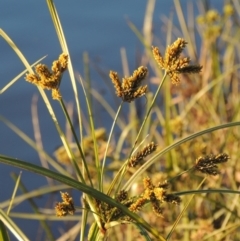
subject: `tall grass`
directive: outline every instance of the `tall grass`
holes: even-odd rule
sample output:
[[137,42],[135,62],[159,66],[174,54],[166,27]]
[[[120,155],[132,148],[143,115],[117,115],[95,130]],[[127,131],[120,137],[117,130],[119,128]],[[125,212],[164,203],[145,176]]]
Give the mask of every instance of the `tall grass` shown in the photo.
[[[198,17],[189,15],[192,19],[185,19],[179,0],[174,2],[178,19],[178,26],[174,25],[171,18],[165,19],[167,47],[157,47],[157,43],[162,43],[164,39],[159,39],[150,31],[155,1],[148,1],[143,34],[130,21],[128,24],[145,48],[141,65],[135,70],[129,70],[123,48],[121,51],[125,78],[120,78],[120,73],[110,70],[108,80],[115,89],[117,108],[108,103],[91,85],[88,55],[84,54],[85,72],[84,79],[74,75],[71,58],[57,11],[52,0],[47,0],[49,10],[62,50],[59,59],[53,62],[52,68],[38,63],[43,59],[31,65],[5,31],[0,29],[0,34],[16,53],[27,69],[2,88],[1,93],[6,92],[23,74],[28,82],[36,85],[46,106],[62,142],[62,146],[53,153],[49,154],[44,151],[40,142],[32,140],[16,126],[1,115],[0,120],[37,151],[42,162],[42,167],[8,156],[0,155],[0,162],[27,170],[46,177],[50,182],[50,187],[41,187],[36,191],[29,191],[19,176],[13,175],[16,184],[12,197],[0,204],[0,240],[10,240],[8,235],[9,231],[19,240],[29,240],[27,230],[20,230],[13,218],[38,220],[45,235],[44,240],[135,240],[239,240],[240,211],[238,207],[239,198],[240,166],[238,162],[239,152],[239,86],[238,82],[239,64],[239,46],[238,42],[240,6],[236,0],[224,5],[221,12],[201,6],[203,12]],[[61,94],[61,83],[67,71],[70,76],[79,127],[74,127],[72,115]],[[95,99],[103,106],[112,118],[112,123],[109,133],[104,128],[96,129],[98,118],[94,114],[94,103]],[[66,119],[73,141],[70,142],[58,121],[52,104],[54,100],[58,102]],[[37,205],[34,197],[52,194],[53,211],[46,212]],[[71,228],[64,230],[64,234],[55,237],[55,233],[50,224],[56,220],[69,223]],[[33,210],[32,214],[12,212],[12,208],[24,201],[29,203]],[[129,104],[127,119],[122,118],[122,109]],[[85,102],[79,102],[79,89],[84,93]],[[53,100],[50,100],[44,91],[52,90]],[[79,199],[71,195],[71,189],[77,189]],[[38,119],[35,112],[35,129],[37,133]],[[83,114],[83,105],[87,109],[86,118]],[[22,195],[16,195],[16,190],[21,190]],[[57,181],[62,184],[57,184],[51,180]],[[55,204],[56,195],[59,201]],[[195,43],[200,41],[200,47]]]

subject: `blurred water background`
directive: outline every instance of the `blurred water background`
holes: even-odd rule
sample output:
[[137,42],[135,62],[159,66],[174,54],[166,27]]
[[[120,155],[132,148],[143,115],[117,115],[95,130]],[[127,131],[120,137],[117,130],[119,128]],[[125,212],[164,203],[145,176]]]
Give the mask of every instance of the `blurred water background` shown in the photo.
[[[128,1],[55,1],[56,6],[64,31],[69,48],[75,71],[83,75],[83,53],[88,52],[90,60],[91,72],[94,87],[103,95],[109,90],[110,78],[108,83],[104,81],[96,69],[96,65],[108,73],[109,69],[122,73],[122,65],[120,51],[123,46],[126,50],[130,73],[137,67],[137,55],[143,51],[141,43],[129,27],[127,21],[133,22],[139,30],[142,30],[147,1],[141,0],[136,1],[130,0]],[[0,1],[0,26],[16,44],[31,64],[43,56],[47,55],[43,62],[49,66],[59,56],[61,50],[51,18],[45,1]],[[34,139],[31,112],[31,105],[33,96],[39,96],[38,105],[38,111],[44,149],[51,154],[61,143],[60,139],[47,110],[36,87],[28,83],[22,77],[9,89],[0,96],[0,115],[8,119],[31,138]],[[0,121],[0,153],[36,164],[40,164],[38,155],[33,149]],[[1,75],[0,84],[0,90],[18,74],[24,70],[24,66],[13,51],[4,40],[0,37],[0,71]],[[163,16],[169,17],[172,13],[174,23],[178,25],[173,1],[163,0],[156,2],[153,19],[153,32],[164,44],[166,39],[164,32]],[[0,164],[0,202],[10,198],[14,187],[14,182],[10,176],[11,172],[19,173],[19,169]],[[47,185],[46,179],[23,170],[22,179],[29,191],[33,190],[41,185]],[[31,240],[37,240],[36,236],[39,224],[35,221],[27,221],[15,219],[16,223],[22,228]],[[65,101],[69,102],[73,100],[72,88],[66,73],[61,86],[61,91]],[[194,1],[180,0],[185,17],[189,9],[188,5],[192,4],[195,16],[199,11],[198,5],[200,1]],[[63,129],[65,124],[65,119],[58,104],[52,102]],[[25,203],[18,206],[13,210],[21,212],[31,212],[31,208]],[[221,9],[223,1],[215,0],[209,2],[214,8]],[[102,118],[97,126],[104,126],[106,121]],[[36,200],[40,207],[44,203],[42,199]],[[99,108],[99,113],[104,117],[104,109]]]

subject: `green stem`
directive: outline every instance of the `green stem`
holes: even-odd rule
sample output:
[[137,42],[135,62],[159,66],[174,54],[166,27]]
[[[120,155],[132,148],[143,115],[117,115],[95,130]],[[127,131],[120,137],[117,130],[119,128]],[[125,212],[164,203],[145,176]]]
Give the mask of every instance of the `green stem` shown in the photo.
[[[28,170],[43,176],[51,178],[58,181],[66,184],[70,187],[72,187],[85,193],[88,194],[89,197],[98,199],[100,201],[105,202],[110,205],[117,208],[132,219],[139,225],[140,225],[154,236],[158,240],[165,241],[165,239],[160,235],[156,229],[155,229],[143,219],[136,214],[131,212],[127,207],[113,199],[107,195],[83,183],[63,175],[59,173],[54,172],[45,168],[17,159],[2,155],[0,155],[0,162],[9,165]],[[91,203],[87,200],[93,212],[97,217],[96,210],[92,209]],[[101,228],[100,219],[98,223],[99,228]],[[97,221],[96,217],[95,218]]]
[[142,165],[140,169],[136,170],[136,171],[125,184],[123,187],[123,190],[128,190],[135,181],[135,179],[143,173],[148,167],[154,163],[154,161],[159,160],[160,157],[174,148],[201,135],[208,134],[214,131],[226,128],[228,128],[236,126],[240,126],[240,122],[231,122],[233,123],[229,123],[216,126],[200,131],[178,140],[169,146],[168,146],[160,151],[161,152],[157,153],[153,156],[146,162]]
[[240,191],[239,190],[223,189],[201,189],[197,190],[191,190],[179,192],[172,193],[175,195],[180,196],[195,194],[199,194],[208,193],[206,194],[213,193],[221,193],[232,194],[236,194],[240,195]]
[[[164,81],[165,81],[167,76],[167,72],[165,71],[164,75],[160,84],[153,98],[149,108],[138,133],[137,137],[136,137],[134,145],[131,151],[128,159],[122,166],[114,178],[110,186],[110,188],[107,193],[110,195],[112,188],[119,179],[119,177],[123,175],[126,170],[127,165],[130,158],[135,148],[139,138],[141,134],[147,120],[153,107],[157,97],[163,85]],[[118,186],[120,186],[120,182]],[[118,192],[118,190],[115,191]]]
[[[170,231],[167,236],[166,240],[169,240],[173,232],[178,224],[184,213],[190,204],[195,194],[193,194],[189,199],[188,201],[181,212],[178,216],[173,225]],[[206,179],[206,176],[199,185],[198,188],[198,189],[202,186]]]
[[[80,143],[77,136],[75,131],[71,120],[67,110],[63,101],[61,97],[60,101],[59,101],[64,113],[67,120],[69,124],[74,137],[76,143],[82,159],[83,163],[89,179],[91,186],[93,186],[89,171],[85,158],[84,154],[80,145]],[[80,171],[79,167],[75,162],[75,167],[77,168],[77,172],[80,173]]]
[[[48,240],[55,240],[55,239],[49,227],[49,226],[45,220],[39,220],[40,223],[43,229],[45,230],[47,237]],[[29,198],[28,201],[33,210],[36,214],[40,214],[40,212],[37,205],[32,198]],[[29,192],[28,191],[24,184],[20,181],[19,182],[19,187],[21,191],[25,194]],[[17,181],[17,177],[18,178],[16,174],[14,173],[12,173],[11,176],[15,181]]]
[[90,122],[91,132],[92,137],[93,141],[94,148],[95,162],[97,174],[98,186],[99,191],[101,188],[101,176],[100,163],[99,158],[98,147],[95,134],[95,127],[93,115],[92,111],[88,98],[85,88],[81,79],[80,79],[83,90],[83,91],[85,98],[87,106],[88,113]]
[[111,138],[113,134],[113,130],[116,124],[116,122],[118,118],[120,112],[124,102],[122,101],[116,113],[111,129],[109,135],[107,143],[105,150],[102,166],[101,175],[100,174],[101,180],[101,191],[103,191],[103,183],[104,169],[106,161],[107,154]]
[[87,224],[88,210],[85,209],[85,205],[83,201],[82,219],[81,226],[80,237],[80,241],[84,241],[85,235]]
[[153,107],[157,97],[162,87],[167,75],[167,72],[165,71],[164,75],[160,84],[158,87],[158,88],[154,96],[150,106],[148,110],[146,115],[145,116],[144,120],[141,126],[137,136],[133,147],[129,156],[129,158],[130,158],[135,148],[139,138],[141,134],[147,120]]

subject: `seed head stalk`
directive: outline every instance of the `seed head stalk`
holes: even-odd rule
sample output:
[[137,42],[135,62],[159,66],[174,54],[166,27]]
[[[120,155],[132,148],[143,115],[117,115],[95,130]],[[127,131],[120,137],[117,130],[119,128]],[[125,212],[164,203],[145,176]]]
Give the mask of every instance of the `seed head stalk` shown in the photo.
[[[67,120],[69,124],[73,135],[79,151],[83,162],[83,164],[87,173],[88,178],[92,187],[93,187],[92,181],[90,175],[87,164],[85,158],[84,154],[81,147],[79,143],[80,143],[77,136],[75,131],[71,120],[68,114],[67,110],[63,101],[62,98],[59,101],[59,102],[63,110],[63,114],[64,113]],[[79,169],[78,165],[74,163],[75,165],[76,171],[77,169],[78,175],[81,171]]]
[[163,84],[166,79],[167,73],[167,71],[165,71],[161,83],[160,83],[156,92],[149,108],[147,112],[147,114],[146,114],[139,131],[135,140],[135,142],[131,151],[130,154],[129,158],[130,158],[134,150],[140,136],[147,120],[153,107],[157,97]]
[[110,142],[113,132],[113,130],[115,126],[117,120],[120,112],[122,108],[124,101],[122,101],[116,113],[111,129],[109,135],[107,143],[105,150],[104,156],[102,164],[101,174],[100,176],[101,180],[99,181],[101,181],[101,185],[100,186],[102,192],[103,190],[103,183],[104,169],[106,161],[106,158]]
[[[125,163],[121,168],[117,174],[112,182],[110,187],[108,191],[108,195],[110,195],[111,192],[113,187],[119,178],[119,177],[123,175],[127,167],[129,161],[135,148],[139,138],[145,125],[148,118],[153,107],[157,97],[162,87],[164,82],[166,79],[167,75],[167,71],[165,69],[164,75],[160,84],[159,85],[157,90],[155,94],[145,117],[143,121],[139,131],[135,140],[134,144],[127,161]],[[116,193],[118,192],[120,187],[121,181],[120,181],[117,188]],[[122,178],[119,179],[122,180]]]

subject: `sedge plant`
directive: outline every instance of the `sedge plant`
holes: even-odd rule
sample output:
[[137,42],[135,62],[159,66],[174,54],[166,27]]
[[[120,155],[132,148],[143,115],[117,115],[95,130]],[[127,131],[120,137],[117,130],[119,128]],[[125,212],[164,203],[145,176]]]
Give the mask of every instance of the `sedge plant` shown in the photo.
[[[0,203],[0,236],[9,241],[8,232],[12,233],[18,240],[28,240],[27,236],[17,226],[12,219],[18,215],[11,212],[12,205],[29,199],[35,214],[31,216],[39,220],[48,240],[54,240],[54,236],[46,221],[49,217],[40,211],[33,199],[37,196],[58,191],[59,201],[54,205],[55,214],[49,219],[56,220],[77,220],[77,225],[61,237],[66,239],[79,236],[78,240],[121,240],[125,237],[129,240],[185,240],[211,238],[212,234],[220,240],[226,236],[237,238],[237,231],[239,227],[239,209],[235,215],[239,193],[234,177],[224,180],[233,174],[233,165],[236,164],[239,131],[237,128],[240,124],[238,120],[239,106],[233,103],[239,98],[236,73],[240,66],[233,61],[227,62],[234,56],[234,50],[237,46],[236,37],[229,27],[234,23],[231,18],[234,13],[232,5],[224,6],[222,15],[216,11],[205,11],[197,20],[202,34],[203,44],[201,51],[200,64],[191,64],[190,59],[197,60],[197,52],[192,33],[188,30],[179,1],[174,2],[178,15],[183,37],[178,37],[167,46],[164,53],[163,48],[151,43],[151,38],[146,40],[131,22],[130,26],[145,46],[149,65],[141,65],[123,78],[115,70],[110,70],[108,82],[112,82],[119,105],[116,112],[104,99],[91,89],[90,78],[87,86],[82,78],[74,76],[71,58],[57,11],[52,0],[46,0],[63,51],[50,67],[41,62],[31,66],[16,45],[4,31],[0,29],[0,34],[14,50],[27,69],[19,77],[25,74],[25,80],[32,84],[36,85],[55,125],[63,145],[54,152],[54,159],[9,121],[0,115],[0,120],[13,130],[35,149],[51,166],[53,170],[7,156],[0,155],[0,162],[27,170],[57,181],[63,184],[38,189],[37,193],[28,190],[18,177],[16,187],[24,193],[20,196],[13,195],[12,200]],[[71,116],[61,93],[61,84],[67,71],[69,72],[76,106],[79,126],[79,134],[74,126]],[[104,128],[97,129],[95,125],[97,120],[93,118],[92,96],[97,99],[109,112],[113,119],[109,134]],[[69,142],[58,121],[51,103],[46,94],[49,89],[52,93],[52,99],[60,104],[74,142]],[[121,112],[125,105],[130,105],[131,117],[137,113],[137,101],[146,97],[142,118],[125,123],[121,116]],[[88,131],[89,135],[84,135],[82,104],[79,100],[78,88],[82,88],[87,108]],[[224,203],[228,198],[218,201],[218,193],[226,195],[235,194],[233,203]],[[214,43],[218,40],[224,41],[226,52],[222,53]],[[70,192],[64,189],[77,189],[80,199],[75,199]],[[158,85],[154,93],[150,90],[146,80]],[[159,106],[159,98],[163,92],[165,105]],[[5,91],[15,82],[15,78],[1,91]],[[154,1],[149,1],[148,12],[152,9]],[[155,70],[155,78],[149,78],[151,70]],[[197,231],[208,227],[209,233]],[[121,135],[116,134],[117,127],[121,129]],[[189,47],[188,56],[183,51]],[[239,176],[239,164],[235,174]],[[229,168],[225,173],[221,166]],[[227,188],[219,188],[223,182]],[[180,35],[173,25],[172,30]],[[22,214],[21,218],[31,218]],[[211,206],[215,213],[211,214]],[[216,226],[220,227],[218,232]]]

